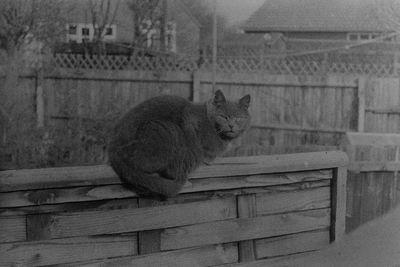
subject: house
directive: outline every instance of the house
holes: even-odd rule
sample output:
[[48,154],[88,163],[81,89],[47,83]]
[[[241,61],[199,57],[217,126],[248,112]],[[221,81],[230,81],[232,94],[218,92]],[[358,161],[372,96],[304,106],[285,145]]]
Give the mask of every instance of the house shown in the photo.
[[351,41],[368,40],[387,33],[389,29],[384,20],[383,16],[379,14],[376,0],[266,0],[264,4],[246,21],[243,27],[244,33],[258,34],[275,33],[279,32],[289,39],[320,39],[342,41]]
[[[162,5],[162,0],[158,6],[162,12],[166,12],[167,16],[166,23],[166,36],[165,41],[168,52],[183,54],[197,55],[199,50],[200,28],[200,24],[190,13],[190,12],[180,0],[165,0],[167,5]],[[106,5],[109,0],[67,0],[69,10],[67,18],[66,42],[79,44],[84,43],[89,43],[94,40],[95,32],[99,25],[93,25],[93,19],[92,12],[90,7],[92,3],[98,4],[102,2]],[[122,44],[129,45],[135,42],[134,28],[134,13],[129,6],[130,0],[110,0],[109,18],[112,17],[115,10],[115,18],[107,20],[102,36],[102,41],[111,44]],[[147,48],[155,50],[160,49],[160,22],[143,21],[141,27],[146,36],[145,44]],[[151,28],[151,30],[146,30],[146,26]]]

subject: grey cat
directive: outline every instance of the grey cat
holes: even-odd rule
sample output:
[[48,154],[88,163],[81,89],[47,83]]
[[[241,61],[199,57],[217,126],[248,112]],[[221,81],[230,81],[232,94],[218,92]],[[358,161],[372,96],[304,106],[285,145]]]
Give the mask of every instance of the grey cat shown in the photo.
[[109,158],[111,166],[123,182],[127,182],[139,196],[155,198],[164,200],[169,197],[173,197],[180,191],[187,180],[188,174],[204,163],[208,164],[217,156],[223,153],[231,141],[241,135],[250,126],[250,116],[248,112],[250,101],[250,96],[246,95],[236,102],[227,101],[223,93],[219,89],[209,102],[198,104],[194,104],[183,98],[176,96],[158,96],[145,101],[133,108],[117,123],[109,147]]

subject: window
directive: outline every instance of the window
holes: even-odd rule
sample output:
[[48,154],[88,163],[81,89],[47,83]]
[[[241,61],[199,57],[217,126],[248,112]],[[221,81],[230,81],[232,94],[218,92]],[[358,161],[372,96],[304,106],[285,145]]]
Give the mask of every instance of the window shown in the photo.
[[90,34],[90,29],[86,27],[83,27],[81,30],[82,36],[89,36]]
[[371,36],[370,34],[360,34],[360,40],[368,40],[372,37]]
[[69,25],[68,30],[68,34],[72,35],[76,35],[77,33],[77,25]]
[[111,27],[107,27],[106,30],[105,35],[110,36],[114,35],[113,34],[113,28]]
[[348,40],[353,41],[357,41],[358,39],[358,34],[349,34],[348,36]]

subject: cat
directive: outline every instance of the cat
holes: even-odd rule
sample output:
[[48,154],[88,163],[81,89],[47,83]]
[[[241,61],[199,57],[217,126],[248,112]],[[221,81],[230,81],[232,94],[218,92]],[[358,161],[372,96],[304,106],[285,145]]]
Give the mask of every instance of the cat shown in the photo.
[[204,103],[195,104],[181,97],[164,95],[152,98],[141,103],[126,113],[116,124],[108,149],[110,164],[121,180],[129,185],[139,196],[165,200],[178,194],[187,180],[188,174],[203,164],[208,164],[224,152],[231,141],[240,136],[250,127],[250,116],[248,110],[250,102],[250,95],[246,95],[236,102],[227,101],[223,93],[217,89],[213,98]]

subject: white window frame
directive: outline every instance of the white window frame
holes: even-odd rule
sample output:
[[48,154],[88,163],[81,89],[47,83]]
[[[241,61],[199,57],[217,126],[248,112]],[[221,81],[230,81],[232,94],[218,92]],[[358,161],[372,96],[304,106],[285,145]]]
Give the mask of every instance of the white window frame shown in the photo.
[[[78,43],[82,43],[84,41],[82,40],[87,40],[92,41],[94,37],[94,31],[95,27],[91,24],[79,23],[71,23],[66,25],[67,31],[67,42],[72,41],[74,41]],[[105,30],[110,27],[112,30],[112,35],[104,35],[103,38],[104,41],[115,41],[117,38],[117,27],[114,23],[110,25],[106,25]],[[69,29],[70,25],[76,26],[77,28],[77,33],[75,34],[69,34]],[[83,35],[82,33],[82,29],[84,28],[88,28],[89,30],[89,35]]]

